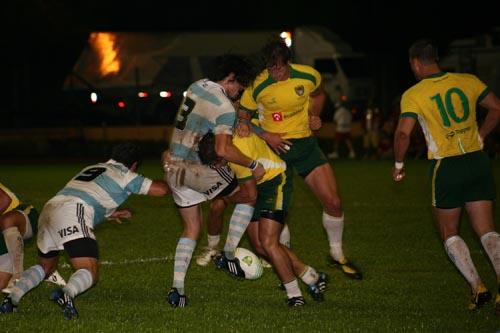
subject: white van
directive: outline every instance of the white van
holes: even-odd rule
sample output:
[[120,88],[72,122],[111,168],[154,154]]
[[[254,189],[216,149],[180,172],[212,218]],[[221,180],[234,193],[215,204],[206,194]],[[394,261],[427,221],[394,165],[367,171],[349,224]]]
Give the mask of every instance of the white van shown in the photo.
[[[73,96],[83,96],[74,92],[81,91],[86,98],[87,106],[97,110],[92,114],[105,113],[117,120],[127,121],[123,115],[119,115],[116,110],[136,114],[131,118],[140,123],[149,122],[148,118],[162,117],[160,121],[173,121],[183,91],[191,83],[198,79],[203,78],[211,61],[216,56],[227,52],[256,56],[264,44],[273,36],[278,36],[281,32],[277,30],[251,30],[247,31],[187,31],[166,33],[162,32],[95,32],[91,34],[87,48],[83,51],[64,85],[64,89],[71,92]],[[351,47],[325,27],[298,27],[291,33],[294,62],[311,65],[321,72],[326,91],[333,102],[343,99],[350,101],[366,101],[373,96],[373,83],[367,70],[366,59],[364,55],[353,51]],[[105,71],[103,66],[106,62],[112,66],[110,71]]]

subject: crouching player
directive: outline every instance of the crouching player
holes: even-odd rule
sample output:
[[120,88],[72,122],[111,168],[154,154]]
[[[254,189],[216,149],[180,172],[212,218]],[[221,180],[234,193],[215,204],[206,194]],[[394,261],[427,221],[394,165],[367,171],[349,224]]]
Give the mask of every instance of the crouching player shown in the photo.
[[8,313],[14,311],[25,294],[37,286],[57,268],[60,251],[65,250],[75,271],[64,288],[54,290],[49,298],[60,306],[66,319],[71,319],[78,316],[73,299],[90,288],[96,283],[98,275],[98,261],[99,255],[98,246],[94,233],[94,228],[108,217],[120,218],[132,216],[129,210],[116,210],[132,193],[155,196],[163,196],[169,192],[167,184],[161,181],[153,181],[135,173],[141,161],[140,151],[136,145],[124,143],[114,147],[111,157],[107,162],[88,166],[67,183],[65,187],[46,203],[39,217],[37,243],[39,252],[38,263],[23,272],[19,280],[12,289],[10,295],[6,297],[0,306],[0,313]]

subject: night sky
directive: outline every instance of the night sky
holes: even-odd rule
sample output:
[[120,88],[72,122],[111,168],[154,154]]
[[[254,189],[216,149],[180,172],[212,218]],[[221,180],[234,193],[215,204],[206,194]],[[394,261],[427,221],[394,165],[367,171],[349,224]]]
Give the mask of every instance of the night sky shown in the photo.
[[89,32],[98,30],[119,31],[172,31],[195,30],[289,29],[295,26],[311,24],[326,26],[353,46],[355,50],[366,53],[376,71],[375,77],[384,81],[386,99],[403,91],[414,82],[407,64],[407,47],[418,37],[429,37],[436,40],[443,52],[453,38],[474,36],[489,32],[495,26],[500,26],[500,18],[492,8],[488,1],[475,1],[467,6],[459,2],[415,1],[402,1],[397,4],[381,1],[335,1],[265,1],[255,0],[251,2],[230,1],[204,1],[198,3],[189,1],[156,1],[142,0],[129,5],[124,1],[98,1],[30,0],[2,4],[2,21],[6,27],[3,40],[4,50],[3,74],[9,86],[6,102],[0,107],[2,112],[31,112],[35,110],[45,111],[51,108],[53,97],[60,93],[62,82],[86,44]]

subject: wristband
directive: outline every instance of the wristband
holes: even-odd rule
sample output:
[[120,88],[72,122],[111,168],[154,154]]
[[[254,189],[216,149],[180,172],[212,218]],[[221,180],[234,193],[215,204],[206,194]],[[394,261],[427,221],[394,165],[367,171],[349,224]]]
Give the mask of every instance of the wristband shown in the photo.
[[396,169],[400,170],[403,169],[404,165],[404,162],[395,161],[395,165],[394,165]]
[[258,164],[259,163],[255,160],[252,160],[252,161],[248,168],[249,168],[253,171],[257,168]]

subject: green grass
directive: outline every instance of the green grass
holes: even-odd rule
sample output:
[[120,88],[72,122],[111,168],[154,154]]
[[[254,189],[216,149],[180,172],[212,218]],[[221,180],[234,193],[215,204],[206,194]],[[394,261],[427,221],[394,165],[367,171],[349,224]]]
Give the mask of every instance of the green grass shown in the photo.
[[[136,213],[131,220],[121,225],[106,223],[97,228],[96,233],[100,246],[102,262],[100,281],[96,286],[75,300],[81,318],[70,323],[63,319],[59,309],[47,300],[52,285],[45,283],[23,298],[17,314],[0,316],[0,326],[4,332],[62,332],[69,331],[102,332],[230,331],[247,332],[270,331],[400,331],[493,332],[500,329],[500,319],[494,316],[491,304],[475,314],[466,309],[468,301],[468,285],[447,258],[431,217],[426,161],[408,161],[407,178],[398,186],[391,181],[391,163],[387,161],[341,161],[334,164],[345,211],[344,250],[362,268],[365,278],[361,281],[349,281],[339,271],[326,266],[327,241],[321,225],[321,208],[301,179],[297,179],[290,224],[293,248],[306,262],[330,275],[331,283],[324,303],[317,304],[306,295],[308,304],[299,310],[286,308],[284,292],[277,288],[278,280],[272,270],[266,269],[262,278],[255,281],[236,281],[213,267],[199,268],[193,261],[188,272],[186,284],[189,306],[183,309],[171,309],[164,300],[172,279],[173,257],[182,226],[171,198],[132,197],[125,205]],[[0,165],[1,181],[39,208],[81,168],[83,164]],[[493,292],[496,287],[494,271],[465,217],[461,231],[483,280]],[[145,164],[141,172],[153,178],[161,177],[158,161]],[[25,266],[29,267],[36,261],[36,246],[32,243],[26,247]],[[60,271],[66,279],[71,272],[66,259],[62,257]],[[500,161],[495,161],[494,166],[496,180],[500,181]],[[204,233],[199,240],[203,246],[207,241]],[[156,258],[146,263],[137,260]],[[242,246],[249,247],[246,238]],[[498,202],[496,210],[498,222]]]

